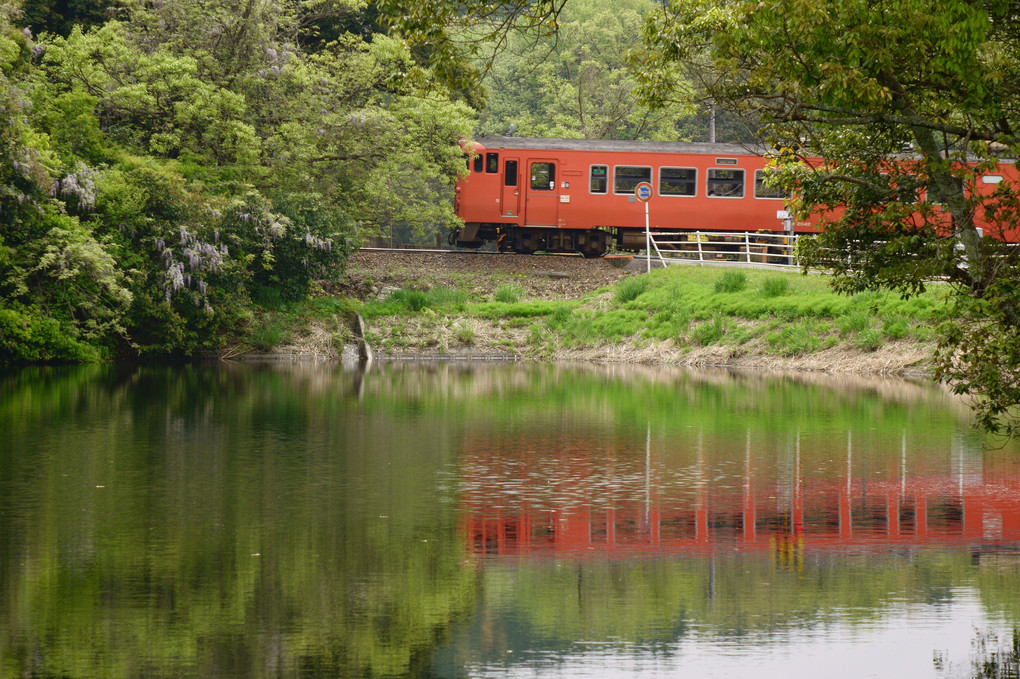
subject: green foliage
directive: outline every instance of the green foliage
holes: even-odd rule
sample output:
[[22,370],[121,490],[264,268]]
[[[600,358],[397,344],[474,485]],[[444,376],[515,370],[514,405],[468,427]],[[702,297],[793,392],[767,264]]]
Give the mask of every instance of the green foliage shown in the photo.
[[[983,426],[1020,434],[1020,392],[1015,389],[1020,361],[1013,350],[1020,312],[1015,303],[1020,275],[1015,248],[1003,247],[1003,240],[1016,240],[1020,218],[1020,190],[1013,167],[1020,141],[1020,90],[1015,86],[1020,60],[1014,46],[1020,36],[1009,2],[906,0],[890,4],[828,0],[779,0],[767,3],[743,3],[726,0],[688,0],[666,3],[646,22],[645,45],[636,55],[642,92],[649,103],[666,105],[685,88],[677,73],[700,73],[705,98],[745,118],[759,130],[760,142],[782,151],[775,158],[779,183],[797,190],[791,208],[799,218],[813,216],[823,232],[800,242],[798,256],[804,266],[831,271],[835,290],[849,294],[886,289],[908,298],[920,294],[936,279],[949,281],[960,301],[958,317],[941,327],[937,375],[973,397]],[[859,329],[856,343],[871,349],[880,341],[875,328]],[[889,337],[903,336],[905,324],[895,322],[883,330]],[[985,173],[1004,177],[991,188],[981,180]]]
[[1015,282],[1020,276],[1001,277],[987,297],[976,299],[970,295],[960,294],[954,297],[939,327],[936,376],[951,385],[956,393],[970,396],[979,421],[985,429],[1012,437],[1020,436],[1020,327],[1015,320],[1015,304],[1020,295],[1020,289]]
[[909,333],[909,326],[907,320],[901,317],[890,316],[883,319],[883,332],[886,338],[893,340],[904,339]]
[[720,342],[726,336],[728,329],[728,324],[722,315],[717,313],[709,320],[700,323],[690,330],[688,334],[690,341],[694,344],[702,346],[710,346]]
[[767,298],[781,297],[789,293],[790,289],[789,279],[784,277],[768,277],[763,280],[761,287],[762,295]]
[[27,309],[7,308],[0,306],[0,365],[7,365],[30,362],[94,362],[105,358],[104,354],[94,346],[73,338],[73,330],[37,309]]
[[742,292],[747,286],[747,277],[743,272],[734,270],[727,270],[716,282],[714,288],[716,292],[731,293]]
[[279,317],[272,315],[266,314],[247,331],[246,339],[255,350],[266,352],[293,341],[292,325]]
[[648,288],[649,279],[645,276],[634,276],[624,279],[617,284],[617,298],[619,302],[624,303],[632,301],[641,295]]
[[385,300],[370,302],[363,307],[361,313],[367,318],[394,315],[403,315],[420,312],[427,309],[445,307],[454,310],[463,309],[469,296],[464,292],[440,286],[428,290],[406,289],[394,290]]
[[495,301],[505,303],[517,303],[525,293],[525,289],[519,284],[504,284],[499,286],[494,293],[493,297]]
[[795,323],[783,323],[779,330],[767,334],[765,338],[766,344],[772,351],[785,356],[794,356],[813,353],[822,348],[824,343],[819,331],[819,326],[816,320],[810,318],[801,320]]
[[870,328],[873,320],[870,314],[862,310],[854,310],[847,314],[839,317],[837,320],[839,331],[841,335],[849,335],[855,333],[862,332]]
[[857,334],[854,340],[854,344],[859,348],[865,351],[873,351],[881,347],[884,341],[884,337],[882,331],[877,328],[867,328]]
[[402,40],[378,34],[340,34],[319,43],[306,33],[315,22],[348,15],[362,7],[360,2],[261,3],[225,2],[130,3],[96,21],[101,3],[82,2],[60,5],[40,0],[26,4],[26,19],[55,32],[33,37],[12,24],[13,9],[0,9],[0,212],[0,299],[11,308],[31,309],[36,328],[60,327],[101,354],[190,355],[217,350],[249,322],[252,301],[275,307],[307,298],[315,281],[337,281],[359,236],[393,223],[423,232],[455,222],[447,192],[464,164],[458,138],[468,133],[470,111],[430,84]]
[[627,59],[628,51],[638,42],[644,17],[654,6],[653,0],[621,0],[609,6],[598,0],[569,0],[559,14],[556,35],[536,40],[531,36],[514,33],[507,36],[506,44],[492,56],[486,79],[489,93],[487,105],[480,115],[478,130],[481,134],[507,134],[512,124],[518,135],[541,137],[570,137],[614,139],[657,139],[674,141],[680,137],[683,121],[692,109],[678,102],[655,112],[640,102],[634,92],[636,82]]
[[464,325],[458,325],[455,334],[457,340],[463,345],[470,345],[474,344],[475,338],[475,331],[471,327]]

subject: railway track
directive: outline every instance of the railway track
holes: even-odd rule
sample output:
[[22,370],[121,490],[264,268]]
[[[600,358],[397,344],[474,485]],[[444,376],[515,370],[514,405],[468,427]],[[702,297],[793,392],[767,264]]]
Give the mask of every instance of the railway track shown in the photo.
[[502,252],[462,249],[434,248],[393,248],[363,247],[358,250],[364,252],[375,252],[384,253],[388,252],[399,253],[421,253],[444,254],[458,254],[484,256],[508,255],[519,256],[554,257],[566,257],[583,258],[579,253],[535,253],[531,255],[521,255],[517,253],[509,252]]

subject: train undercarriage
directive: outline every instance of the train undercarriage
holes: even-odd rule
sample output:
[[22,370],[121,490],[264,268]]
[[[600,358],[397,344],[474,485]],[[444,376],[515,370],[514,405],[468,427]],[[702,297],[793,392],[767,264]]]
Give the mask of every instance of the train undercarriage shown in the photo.
[[449,245],[473,249],[480,248],[489,242],[495,243],[498,251],[531,254],[539,251],[557,253],[578,253],[589,258],[602,257],[614,243],[619,247],[625,247],[620,241],[619,235],[601,230],[563,229],[480,223],[466,223],[463,228],[452,231],[449,237]]
[[[495,243],[497,251],[524,254],[539,252],[579,254],[587,258],[602,257],[608,250],[638,252],[646,248],[646,236],[643,229],[628,228],[600,229],[563,229],[496,224],[466,223],[462,229],[452,231],[449,236],[449,245],[477,250],[487,243]],[[687,253],[701,260],[715,259],[784,264],[792,263],[792,231],[777,232],[765,230],[754,232],[714,232],[686,230],[678,230],[665,234],[655,232],[657,249],[664,253]]]

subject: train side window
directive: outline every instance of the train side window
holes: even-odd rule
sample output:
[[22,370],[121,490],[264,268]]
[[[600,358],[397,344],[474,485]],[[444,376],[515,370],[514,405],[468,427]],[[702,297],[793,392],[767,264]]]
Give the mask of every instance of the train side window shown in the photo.
[[482,156],[483,155],[479,154],[474,156],[473,167],[473,172],[477,173],[481,173],[483,171],[483,167],[484,161]]
[[745,179],[743,169],[721,169],[709,168],[707,178],[707,196],[712,197],[743,198],[744,194],[744,187]]
[[608,194],[608,166],[604,165],[592,165],[590,168],[590,176],[589,191],[593,194]]
[[784,187],[776,185],[769,185],[764,182],[769,175],[769,170],[755,170],[754,197],[760,199],[785,199],[789,197],[789,194]]
[[530,187],[532,190],[545,191],[555,190],[555,167],[554,163],[548,162],[533,162],[531,165],[531,174]]
[[500,154],[491,152],[486,154],[486,160],[485,173],[498,173],[499,155]]
[[659,194],[665,196],[696,196],[697,169],[693,168],[662,167],[659,171]]
[[636,185],[642,182],[651,182],[652,174],[652,167],[628,166],[614,166],[614,194],[634,194]]
[[518,185],[518,160],[505,160],[504,177],[504,182],[505,186],[512,186],[514,187]]

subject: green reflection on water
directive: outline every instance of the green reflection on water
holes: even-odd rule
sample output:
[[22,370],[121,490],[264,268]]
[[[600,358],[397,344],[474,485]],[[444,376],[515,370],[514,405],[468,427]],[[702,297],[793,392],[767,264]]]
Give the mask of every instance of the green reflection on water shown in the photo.
[[[1016,449],[983,451],[963,406],[920,384],[845,378],[835,386],[820,379],[604,368],[569,369],[547,366],[387,366],[363,376],[320,364],[267,366],[97,367],[22,370],[0,377],[0,560],[0,674],[50,676],[426,676],[436,648],[451,644],[464,656],[513,644],[524,648],[565,646],[580,640],[669,641],[695,624],[721,635],[741,635],[841,619],[874,620],[895,600],[939,603],[960,587],[976,587],[988,611],[1018,620],[1018,562],[1007,554],[975,557],[966,551],[923,551],[902,555],[780,554],[661,553],[648,558],[553,558],[523,554],[489,558],[476,554],[465,528],[478,510],[522,512],[521,495],[508,495],[507,464],[544,470],[522,490],[533,507],[556,510],[564,501],[603,505],[605,497],[564,492],[584,476],[571,467],[580,458],[621,475],[621,501],[640,502],[642,491],[691,503],[706,488],[733,494],[750,468],[756,470],[759,485],[775,489],[795,476],[837,482],[843,473],[879,480],[895,479],[901,464],[901,440],[909,434],[912,472],[951,474],[953,464],[995,466],[1015,475]],[[650,483],[641,470],[654,463],[658,475]]]
[[2,675],[127,676],[293,676],[298,674],[400,676],[428,663],[430,649],[454,615],[471,607],[474,577],[461,558],[453,505],[438,502],[433,479],[451,457],[447,423],[407,418],[397,427],[392,417],[359,412],[353,379],[341,372],[183,368],[26,370],[4,381],[0,420],[7,442],[0,465],[0,511],[2,515]]

